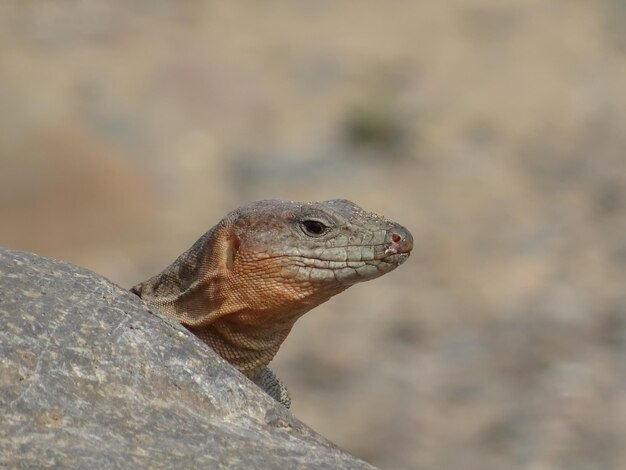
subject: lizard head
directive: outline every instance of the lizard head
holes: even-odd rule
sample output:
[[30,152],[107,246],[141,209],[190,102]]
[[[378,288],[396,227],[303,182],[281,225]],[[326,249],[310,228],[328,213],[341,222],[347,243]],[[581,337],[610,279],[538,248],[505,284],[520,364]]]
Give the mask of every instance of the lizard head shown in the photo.
[[258,201],[239,208],[225,217],[215,229],[215,237],[221,241],[213,245],[212,254],[228,282],[228,292],[238,292],[240,297],[248,297],[260,306],[265,301],[289,304],[300,302],[309,309],[354,284],[376,278],[396,268],[408,258],[414,242],[409,231],[401,225],[365,211],[350,201],[338,199],[322,202]]

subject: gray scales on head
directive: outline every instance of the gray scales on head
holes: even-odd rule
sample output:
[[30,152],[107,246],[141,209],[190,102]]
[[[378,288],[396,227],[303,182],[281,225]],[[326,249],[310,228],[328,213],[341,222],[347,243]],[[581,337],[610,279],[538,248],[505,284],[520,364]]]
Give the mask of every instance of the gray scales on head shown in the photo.
[[300,202],[273,200],[257,201],[241,207],[228,214],[161,273],[135,286],[131,290],[150,304],[176,319],[278,401],[289,407],[290,399],[285,387],[267,367],[298,318],[305,313],[352,285],[378,277],[394,269],[407,260],[414,244],[410,232],[401,225],[365,211],[350,201],[338,199],[321,202]]

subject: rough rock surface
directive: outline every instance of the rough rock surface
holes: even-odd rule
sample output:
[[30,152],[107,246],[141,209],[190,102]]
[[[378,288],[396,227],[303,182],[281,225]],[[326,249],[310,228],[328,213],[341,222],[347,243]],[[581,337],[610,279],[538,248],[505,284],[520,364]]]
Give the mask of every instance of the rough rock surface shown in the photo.
[[367,464],[347,454],[300,422],[184,329],[158,313],[150,311],[140,299],[88,270],[28,253],[0,248],[0,425],[0,467],[127,468],[372,468]]

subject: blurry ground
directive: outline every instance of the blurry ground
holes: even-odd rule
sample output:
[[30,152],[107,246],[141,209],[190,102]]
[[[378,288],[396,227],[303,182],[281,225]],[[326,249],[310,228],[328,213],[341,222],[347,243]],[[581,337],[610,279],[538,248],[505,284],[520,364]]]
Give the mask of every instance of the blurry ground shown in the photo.
[[0,3],[0,245],[33,251],[81,264],[127,287],[159,271],[229,210],[247,201],[264,198],[315,200],[344,197],[409,226],[417,242],[414,255],[402,268],[372,283],[355,287],[300,320],[273,365],[292,390],[295,415],[355,455],[388,469],[626,468],[626,7],[617,0],[394,2],[320,2],[80,1],[13,1]]

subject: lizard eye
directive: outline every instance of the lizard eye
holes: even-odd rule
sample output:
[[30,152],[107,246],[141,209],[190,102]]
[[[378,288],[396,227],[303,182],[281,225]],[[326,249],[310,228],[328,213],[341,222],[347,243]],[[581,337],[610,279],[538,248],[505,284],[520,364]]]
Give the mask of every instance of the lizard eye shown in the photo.
[[301,227],[304,233],[309,236],[316,237],[320,236],[325,233],[329,228],[321,222],[314,220],[305,220],[301,222]]

